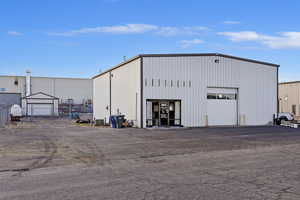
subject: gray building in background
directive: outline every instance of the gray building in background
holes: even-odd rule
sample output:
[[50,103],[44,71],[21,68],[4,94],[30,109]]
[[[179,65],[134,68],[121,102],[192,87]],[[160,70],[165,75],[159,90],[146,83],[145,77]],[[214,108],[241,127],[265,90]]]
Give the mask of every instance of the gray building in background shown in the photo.
[[[0,104],[8,106],[14,104],[18,104],[22,107],[24,115],[40,115],[44,116],[51,115],[66,115],[70,112],[91,112],[92,108],[93,88],[93,83],[91,79],[75,78],[38,77],[31,76],[31,72],[27,72],[25,76],[0,76]],[[41,97],[37,98],[38,93]],[[33,102],[33,94],[35,99]],[[55,101],[50,100],[55,98]]]

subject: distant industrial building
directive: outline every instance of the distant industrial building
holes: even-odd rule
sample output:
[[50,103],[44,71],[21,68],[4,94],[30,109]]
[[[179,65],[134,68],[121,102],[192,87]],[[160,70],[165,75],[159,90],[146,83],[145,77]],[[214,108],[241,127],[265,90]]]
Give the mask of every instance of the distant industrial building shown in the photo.
[[288,82],[280,83],[279,86],[279,100],[280,112],[286,112],[293,113],[295,116],[300,117],[300,81],[295,81],[293,82]]
[[72,112],[91,112],[92,108],[92,99],[93,91],[92,93],[93,84],[91,79],[71,78],[38,77],[31,76],[31,72],[27,71],[26,76],[0,76],[0,104],[9,106],[13,104],[18,104],[22,106],[23,114],[27,116],[51,116],[66,115]]
[[278,69],[279,65],[221,54],[144,54],[137,56],[114,67],[94,77],[93,81],[94,119],[104,119],[107,123],[111,115],[122,114],[129,120],[133,121],[136,127],[171,126],[199,127],[208,126],[216,126],[263,125],[272,124],[273,118],[278,111]]

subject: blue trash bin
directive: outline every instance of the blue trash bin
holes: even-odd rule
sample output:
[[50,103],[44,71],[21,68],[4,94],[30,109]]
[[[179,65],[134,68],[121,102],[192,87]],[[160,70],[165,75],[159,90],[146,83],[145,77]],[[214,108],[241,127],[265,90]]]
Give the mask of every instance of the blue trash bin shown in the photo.
[[111,127],[113,128],[117,128],[117,121],[116,116],[112,115],[113,116],[110,116]]

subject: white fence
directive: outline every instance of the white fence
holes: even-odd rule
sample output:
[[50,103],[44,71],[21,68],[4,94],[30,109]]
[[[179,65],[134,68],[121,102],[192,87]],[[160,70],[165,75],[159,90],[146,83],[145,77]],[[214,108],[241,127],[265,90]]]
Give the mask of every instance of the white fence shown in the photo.
[[9,106],[5,105],[1,105],[0,103],[0,127],[4,127],[8,122],[10,118],[9,113]]

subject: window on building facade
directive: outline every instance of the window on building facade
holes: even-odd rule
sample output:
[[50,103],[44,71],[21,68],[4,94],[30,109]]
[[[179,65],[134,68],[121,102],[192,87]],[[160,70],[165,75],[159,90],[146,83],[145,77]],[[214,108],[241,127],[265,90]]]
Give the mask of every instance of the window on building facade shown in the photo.
[[207,95],[207,99],[217,99],[217,95],[216,97],[217,94],[213,93],[208,93]]
[[207,99],[211,99],[226,100],[235,100],[237,99],[237,95],[235,94],[231,94],[215,93],[208,93],[207,95]]

